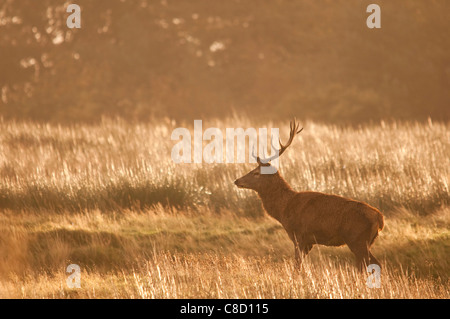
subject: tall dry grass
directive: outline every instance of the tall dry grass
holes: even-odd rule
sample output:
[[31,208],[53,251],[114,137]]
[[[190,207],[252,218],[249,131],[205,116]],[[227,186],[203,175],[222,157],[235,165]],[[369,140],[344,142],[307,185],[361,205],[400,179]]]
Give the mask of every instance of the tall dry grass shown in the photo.
[[[0,122],[0,195],[0,208],[19,209],[49,209],[58,211],[90,209],[112,210],[126,208],[141,208],[159,203],[171,206],[189,208],[206,206],[216,210],[228,209],[259,214],[261,209],[252,208],[256,203],[256,197],[236,189],[231,182],[254,165],[248,164],[175,164],[171,159],[171,150],[175,142],[169,138],[174,127],[187,126],[193,133],[192,123],[177,123],[168,120],[142,124],[131,124],[126,122],[105,120],[99,125],[76,125],[68,127],[20,122]],[[448,125],[437,123],[394,123],[351,128],[340,127],[306,122],[304,130],[281,160],[281,172],[295,189],[324,191],[364,200],[384,211],[397,207],[406,207],[424,215],[443,205],[449,205],[450,147],[450,136]],[[247,118],[230,118],[225,120],[205,121],[202,127],[218,127],[224,132],[227,127],[280,127],[280,136],[285,138],[288,134],[287,123],[253,123]]]
[[327,258],[323,258],[321,263],[305,261],[301,270],[296,269],[291,260],[274,261],[269,257],[244,257],[236,255],[196,254],[184,254],[162,253],[144,261],[134,269],[104,273],[94,272],[81,272],[81,289],[69,289],[66,284],[67,274],[61,272],[50,275],[43,273],[23,279],[12,278],[12,280],[0,282],[0,297],[27,298],[187,298],[191,299],[202,298],[270,298],[287,298],[291,299],[304,298],[330,298],[334,299],[353,298],[371,299],[376,298],[449,298],[448,286],[444,283],[425,278],[416,278],[413,274],[403,271],[388,269],[382,272],[380,288],[368,288],[367,283],[367,276],[358,272],[354,268],[336,263]]
[[[295,189],[324,191],[366,201],[382,210],[386,217],[386,226],[374,247],[374,253],[384,264],[381,289],[366,289],[364,275],[355,272],[352,255],[347,248],[314,247],[300,271],[294,269],[292,261],[293,247],[281,226],[265,215],[256,195],[250,191],[238,190],[231,182],[252,168],[253,164],[174,164],[170,157],[171,149],[175,142],[169,139],[173,128],[184,125],[193,130],[192,124],[157,119],[147,124],[133,124],[119,120],[107,120],[95,125],[62,126],[0,120],[0,296],[34,298],[110,297],[127,298],[193,298],[197,297],[258,298],[448,298],[450,240],[449,223],[450,133],[448,123],[384,123],[359,127],[342,127],[306,122],[302,133],[280,160],[280,172]],[[279,127],[282,139],[289,133],[285,123],[253,123],[249,118],[233,118],[205,121],[202,127],[244,127]],[[82,290],[67,289],[65,268],[70,262],[82,266]]]
[[[294,268],[292,244],[282,228],[270,217],[247,218],[228,212],[218,214],[207,211],[191,213],[179,211],[168,212],[160,205],[151,210],[106,214],[98,210],[79,213],[29,213],[3,212],[1,216],[0,253],[2,260],[0,271],[0,297],[51,298],[99,297],[106,298],[300,298],[444,298],[449,296],[448,291],[450,262],[448,258],[450,237],[450,209],[444,209],[425,217],[404,210],[398,211],[386,219],[386,227],[374,246],[374,252],[383,264],[381,289],[370,289],[365,286],[367,277],[357,272],[351,252],[345,247],[336,248],[320,246],[315,247],[305,260],[300,272]],[[66,267],[73,262],[82,267],[82,289],[69,289],[66,284]]]

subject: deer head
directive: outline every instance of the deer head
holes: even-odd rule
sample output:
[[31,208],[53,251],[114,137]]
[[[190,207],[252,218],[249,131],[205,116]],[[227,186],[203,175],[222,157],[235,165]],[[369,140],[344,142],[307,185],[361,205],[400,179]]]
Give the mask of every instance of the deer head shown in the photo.
[[237,187],[251,189],[260,192],[266,189],[269,189],[273,187],[275,182],[281,178],[277,170],[273,169],[274,174],[261,174],[261,167],[271,166],[270,161],[275,159],[282,155],[285,151],[291,144],[296,134],[300,133],[303,129],[303,128],[299,130],[299,124],[296,124],[295,119],[290,122],[290,135],[289,139],[286,144],[282,145],[281,140],[279,140],[280,147],[276,153],[272,157],[262,159],[258,156],[253,155],[257,162],[258,166],[247,174],[242,177],[238,179],[234,182]]

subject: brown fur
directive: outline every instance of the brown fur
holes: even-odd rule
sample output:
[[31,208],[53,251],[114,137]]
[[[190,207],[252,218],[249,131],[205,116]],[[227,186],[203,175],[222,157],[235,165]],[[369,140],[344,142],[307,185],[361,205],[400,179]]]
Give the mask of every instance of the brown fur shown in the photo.
[[382,230],[384,225],[383,216],[377,209],[365,203],[334,195],[330,195],[318,192],[295,192],[278,173],[270,174],[260,174],[260,165],[258,167],[234,182],[238,187],[252,189],[256,191],[261,199],[264,207],[268,214],[280,222],[287,232],[294,244],[296,260],[300,263],[302,255],[307,255],[315,243],[330,246],[338,246],[346,244],[355,255],[357,264],[362,271],[366,265],[374,263],[381,266],[377,259],[370,253],[370,248],[378,234]]

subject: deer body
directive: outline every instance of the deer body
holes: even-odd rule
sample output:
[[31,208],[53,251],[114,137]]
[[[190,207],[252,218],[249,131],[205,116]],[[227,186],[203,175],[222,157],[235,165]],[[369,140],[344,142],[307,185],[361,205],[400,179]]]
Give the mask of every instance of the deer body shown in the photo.
[[[256,191],[261,199],[266,212],[281,223],[294,244],[296,260],[300,264],[302,255],[307,255],[315,243],[330,246],[340,246],[346,244],[355,255],[358,266],[363,270],[365,265],[373,263],[380,265],[379,261],[370,253],[370,248],[378,234],[383,228],[384,224],[383,215],[375,208],[365,203],[339,196],[310,191],[302,192],[295,192],[281,176],[278,171],[273,174],[260,174],[260,165],[269,165],[257,158],[259,166],[234,182],[238,187],[252,189]],[[280,154],[289,146],[297,129],[295,123],[291,128],[291,137],[287,145],[282,147]]]
[[364,203],[337,196],[314,192],[300,192],[291,200],[283,211],[282,224],[288,233],[295,234],[298,242],[305,246],[316,244],[321,244],[329,246],[340,246],[346,244],[353,247],[361,239],[371,244],[378,234],[378,231],[383,228],[383,221],[381,213],[374,208]]

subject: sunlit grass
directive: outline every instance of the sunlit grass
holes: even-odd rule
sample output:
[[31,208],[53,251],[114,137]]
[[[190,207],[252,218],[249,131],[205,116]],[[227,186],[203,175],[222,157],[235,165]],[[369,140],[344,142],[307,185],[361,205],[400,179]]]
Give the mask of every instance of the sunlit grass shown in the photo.
[[354,298],[448,298],[449,292],[447,283],[430,278],[417,278],[409,272],[388,267],[381,273],[380,288],[368,288],[367,283],[367,275],[359,273],[354,267],[336,262],[324,257],[314,262],[306,260],[300,270],[295,267],[291,259],[275,260],[269,257],[245,257],[237,255],[219,255],[211,253],[195,254],[159,253],[146,260],[140,260],[135,268],[104,273],[85,271],[81,273],[81,288],[68,288],[66,283],[67,275],[63,271],[49,275],[44,273],[22,278],[12,277],[7,281],[0,282],[0,297],[31,298],[331,298],[335,299]]
[[[372,251],[383,264],[381,289],[366,288],[366,275],[355,272],[353,256],[347,248],[315,247],[305,260],[302,270],[294,269],[292,244],[280,225],[264,214],[258,198],[253,192],[236,188],[233,181],[252,168],[254,164],[174,164],[170,156],[174,142],[169,136],[175,127],[186,126],[192,131],[192,124],[157,119],[147,124],[133,124],[119,120],[107,120],[95,125],[56,126],[24,122],[0,121],[0,297],[51,298],[448,298],[450,239],[449,226],[450,131],[448,125],[436,123],[384,123],[359,127],[339,127],[308,122],[302,123],[304,130],[280,160],[280,172],[295,190],[315,190],[342,195],[365,201],[381,209],[386,217],[386,225]],[[279,127],[282,140],[288,136],[288,123],[253,123],[249,118],[235,118],[205,121],[202,128],[217,127],[225,131],[225,127]],[[65,268],[72,262],[82,267],[82,289],[67,288]]]
[[[206,206],[216,210],[226,209],[239,210],[243,213],[257,214],[261,211],[252,207],[257,202],[254,196],[237,189],[231,182],[250,169],[253,164],[175,164],[171,158],[171,149],[176,142],[170,139],[171,130],[182,125],[169,120],[135,125],[126,122],[105,120],[99,125],[78,125],[66,127],[27,123],[0,122],[0,208],[23,209],[48,209],[62,211],[98,208],[102,210],[112,210],[126,208],[144,208],[160,203],[164,205],[190,208]],[[439,124],[398,123],[367,126],[359,128],[343,128],[306,122],[303,131],[280,161],[282,175],[298,190],[314,190],[343,195],[363,200],[383,210],[389,210],[396,207],[404,207],[426,214],[443,205],[449,205],[450,147],[450,131],[447,125]],[[208,121],[202,127],[218,127],[224,131],[228,127],[279,127],[282,139],[288,135],[288,123],[252,123],[247,119],[231,119]],[[192,123],[184,123],[193,133]]]
[[[165,211],[162,206],[153,210],[140,212],[104,213],[93,211],[81,213],[21,213],[4,212],[1,216],[0,255],[3,259],[0,270],[0,296],[35,298],[115,297],[120,298],[443,298],[448,297],[450,238],[450,210],[444,209],[425,217],[402,210],[386,218],[386,227],[375,244],[373,252],[383,263],[381,289],[370,289],[365,286],[367,275],[357,272],[353,256],[347,247],[315,247],[305,259],[301,270],[295,269],[292,244],[282,227],[269,217],[247,218],[230,213]],[[65,269],[71,262],[80,265],[82,272],[82,289],[67,288]]]

